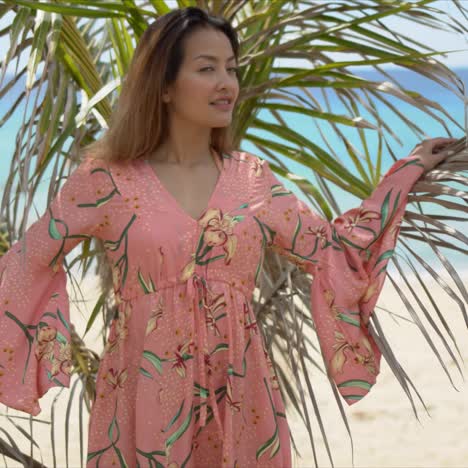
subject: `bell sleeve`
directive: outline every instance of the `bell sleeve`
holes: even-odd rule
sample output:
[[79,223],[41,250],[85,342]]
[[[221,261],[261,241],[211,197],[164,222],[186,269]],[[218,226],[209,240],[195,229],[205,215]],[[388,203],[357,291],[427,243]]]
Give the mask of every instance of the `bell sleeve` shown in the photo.
[[38,401],[51,387],[58,386],[70,387],[71,357],[69,303],[66,287],[66,273],[62,263],[65,255],[79,243],[99,233],[106,220],[104,213],[107,204],[118,191],[114,184],[106,163],[95,159],[85,158],[69,176],[43,215],[28,228],[23,239],[16,241],[0,259],[0,402],[7,406],[36,416],[42,411]]
[[424,172],[424,167],[416,155],[401,158],[393,164],[367,199],[363,200],[359,207],[350,209],[330,222],[316,212],[311,211],[310,207],[285,188],[272,171],[267,161],[262,159],[263,172],[268,206],[261,218],[262,230],[269,239],[267,245],[313,276],[311,287],[311,311],[326,368],[327,373],[348,405],[356,403],[366,395],[375,383],[380,370],[381,352],[368,330],[369,320],[385,281],[387,263],[393,254],[410,189]]

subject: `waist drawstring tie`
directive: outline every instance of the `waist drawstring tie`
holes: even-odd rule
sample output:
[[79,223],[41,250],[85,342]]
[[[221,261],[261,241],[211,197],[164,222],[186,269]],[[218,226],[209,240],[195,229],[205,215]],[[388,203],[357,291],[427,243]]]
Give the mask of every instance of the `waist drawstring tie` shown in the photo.
[[208,398],[211,404],[212,411],[218,426],[222,440],[224,439],[224,434],[218,407],[216,400],[214,385],[209,375],[207,387],[207,375],[205,363],[205,355],[209,354],[207,333],[208,332],[204,313],[205,302],[206,285],[203,283],[204,279],[195,273],[187,282],[188,293],[194,297],[195,309],[195,325],[199,341],[197,350],[197,354],[200,383],[200,401],[199,426],[202,427],[206,426],[207,410],[207,402],[202,401],[206,394],[205,392],[208,390]]

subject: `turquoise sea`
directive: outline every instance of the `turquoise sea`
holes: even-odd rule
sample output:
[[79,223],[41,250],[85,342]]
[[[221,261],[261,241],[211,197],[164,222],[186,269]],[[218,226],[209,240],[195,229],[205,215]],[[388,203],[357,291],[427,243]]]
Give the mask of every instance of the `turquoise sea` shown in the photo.
[[[396,141],[387,132],[383,133],[397,158],[407,156],[417,143],[426,138],[451,136],[461,138],[465,133],[468,102],[445,87],[409,70],[393,68],[384,70],[405,89],[419,93],[429,101],[433,101],[447,111],[454,121],[444,117],[436,107],[431,109],[437,120],[393,96],[386,94],[381,96],[424,132],[424,136],[417,136],[409,126],[403,122],[385,102],[372,98],[379,113],[401,142]],[[283,117],[293,129],[328,151],[333,148],[343,164],[352,167],[352,163],[343,144],[332,127],[320,120],[284,112]],[[0,192],[3,193],[4,187],[15,147],[16,133],[23,119],[24,107],[19,107],[6,125],[0,126],[0,149],[1,153],[0,178]],[[330,112],[340,115],[349,115],[348,111],[332,90],[327,90],[324,97],[319,88],[313,96],[326,111],[326,102]],[[331,185],[330,187],[342,212],[359,205],[360,200]],[[410,245],[436,270],[440,270],[441,264],[434,252],[427,245],[411,241]],[[0,118],[1,120],[23,89],[23,83],[18,83],[13,89],[0,103]],[[336,124],[339,129],[352,143],[359,152],[363,152],[358,132],[354,128]],[[467,257],[460,253],[452,252],[447,249],[440,250],[460,270],[466,268]],[[34,205],[41,216],[46,206],[48,180],[44,180]],[[373,70],[355,68],[349,70],[366,79],[378,81],[390,79]],[[314,174],[308,169],[298,163],[289,163],[289,171],[315,182]],[[378,138],[375,130],[365,129],[365,133],[371,154],[374,147],[376,157]],[[385,146],[383,150],[382,175],[394,162]],[[468,84],[468,68],[452,68],[466,87]],[[256,146],[244,140],[240,149],[254,153],[266,158]],[[276,135],[253,128],[250,133],[276,141],[281,141]],[[451,222],[451,226],[467,234],[466,223]],[[304,195],[297,190],[292,182],[284,181],[285,185],[296,192],[300,198],[305,199]],[[375,124],[369,113],[364,107],[360,106],[361,115]],[[274,122],[268,111],[262,111],[258,117]],[[290,92],[306,98],[299,90],[290,89]],[[36,219],[33,208],[28,225]],[[29,101],[34,102],[36,92],[32,91]],[[359,94],[366,103],[366,97],[361,90]],[[445,199],[454,201],[453,196]],[[24,207],[24,199],[19,205]],[[402,252],[398,246],[397,252]]]

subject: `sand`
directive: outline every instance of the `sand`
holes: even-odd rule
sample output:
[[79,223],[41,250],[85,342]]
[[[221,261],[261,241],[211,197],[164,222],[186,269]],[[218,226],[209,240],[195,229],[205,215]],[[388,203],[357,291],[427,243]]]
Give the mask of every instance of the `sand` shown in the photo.
[[[453,381],[453,386],[416,325],[408,324],[395,324],[389,315],[378,310],[379,318],[396,355],[427,407],[428,415],[415,392],[411,392],[416,405],[419,421],[415,417],[409,400],[384,358],[376,384],[365,398],[352,406],[344,405],[353,437],[354,455],[354,466],[361,468],[419,467],[424,468],[468,468],[468,386],[434,331],[429,335],[436,345]],[[311,369],[309,377],[318,381],[314,389],[320,396],[319,405],[335,467],[352,467],[351,442],[329,386],[315,370]],[[444,306],[443,312],[453,332],[462,356],[457,359],[467,380],[468,344],[468,331],[458,306],[433,283],[428,283],[437,303]],[[307,432],[299,419],[293,415],[289,420],[292,432],[297,435],[297,444],[302,456],[297,462],[298,467],[315,467],[313,453]],[[397,294],[386,283],[378,305],[401,314],[402,304]],[[314,420],[313,433],[318,439],[316,451],[320,467],[332,466],[328,458],[319,427]],[[468,275],[464,275],[464,285],[468,284]],[[430,309],[432,318],[437,315]],[[308,409],[314,414],[311,404]]]
[[[395,353],[426,404],[430,417],[412,390],[420,421],[415,418],[410,402],[384,359],[376,385],[364,399],[350,407],[343,403],[353,437],[354,466],[358,468],[386,468],[395,467],[430,468],[434,467],[455,468],[468,468],[468,387],[434,332],[430,333],[453,380],[455,390],[416,325],[405,322],[394,323],[387,312],[376,309]],[[41,447],[34,447],[34,458],[41,461],[48,467],[54,466],[50,436],[50,421],[52,405],[56,397],[54,416],[56,420],[56,466],[66,467],[66,404],[76,379],[72,378],[71,389],[51,389],[40,401],[43,411],[35,418],[45,423],[34,423],[34,437]],[[327,380],[314,369],[308,369],[313,383],[335,467],[352,467],[351,443]],[[462,370],[466,379],[468,355],[468,332],[459,307],[431,280],[428,284],[438,304],[442,305],[444,314],[455,336],[463,359]],[[80,453],[85,457],[87,441],[87,417],[82,420],[82,446],[80,450],[80,429],[77,400],[82,385],[77,385],[68,427],[68,467],[85,466],[85,461],[81,462]],[[288,412],[288,420],[302,457],[294,460],[294,466],[305,468],[316,466],[308,434],[295,412]],[[72,305],[72,319],[79,333],[84,333],[86,321],[97,298],[92,278],[81,285],[86,302]],[[29,431],[29,419],[27,415],[0,405],[2,418],[1,427],[6,430],[26,453],[30,453],[30,444],[4,416],[20,416],[11,420]],[[386,282],[378,306],[389,309],[402,315],[403,305],[390,284]],[[318,467],[332,467],[315,417],[312,423]],[[85,337],[86,344],[98,353],[102,348],[97,327]],[[5,459],[5,466],[12,467],[23,466]],[[72,300],[76,296],[70,284],[69,289]],[[468,275],[464,274],[462,278],[467,285]],[[313,407],[309,404],[309,412],[313,415]],[[430,308],[433,318],[436,313]]]

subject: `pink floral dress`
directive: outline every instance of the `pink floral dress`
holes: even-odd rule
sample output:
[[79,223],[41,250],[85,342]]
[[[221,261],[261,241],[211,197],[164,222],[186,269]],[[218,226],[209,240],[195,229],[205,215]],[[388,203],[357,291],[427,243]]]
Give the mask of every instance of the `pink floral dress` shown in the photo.
[[311,309],[327,370],[347,404],[352,405],[364,397],[376,381],[381,355],[366,327],[386,277],[386,266],[393,253],[409,190],[425,170],[417,157],[412,155],[395,162],[368,199],[329,223],[284,187],[271,170],[267,161],[247,152],[237,151],[222,155],[221,172],[206,209],[197,220],[187,214],[162,184],[148,162],[141,159],[126,165],[86,159],[72,172],[44,215],[29,228],[26,235],[27,255],[23,257],[21,241],[16,242],[0,260],[0,401],[10,407],[35,415],[40,414],[39,398],[53,386],[69,386],[71,365],[69,308],[63,259],[77,244],[95,237],[103,240],[111,264],[118,312],[113,319],[97,376],[97,395],[90,414],[87,467],[291,467],[289,430],[278,382],[250,303],[268,245],[312,274]]

